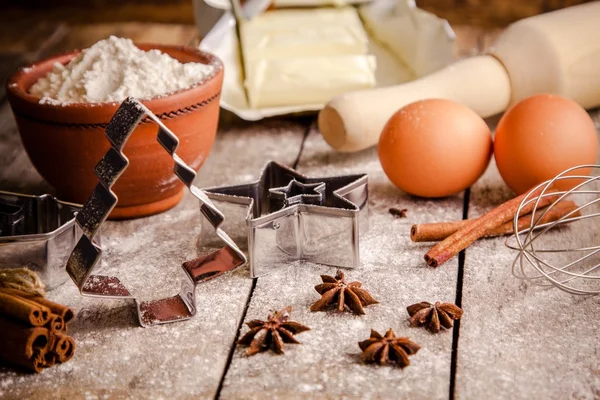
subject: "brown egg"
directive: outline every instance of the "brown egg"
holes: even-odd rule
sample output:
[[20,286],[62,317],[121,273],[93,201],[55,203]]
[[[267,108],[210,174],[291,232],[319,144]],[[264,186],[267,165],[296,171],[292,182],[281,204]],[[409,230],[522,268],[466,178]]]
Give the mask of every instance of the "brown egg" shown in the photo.
[[398,188],[415,195],[425,197],[442,197],[460,192],[472,185],[484,172],[489,162],[492,152],[492,141],[490,131],[486,123],[472,110],[465,106],[449,100],[439,99],[429,99],[407,105],[392,116],[382,131],[378,147],[379,158],[383,169],[389,178]]
[[[593,122],[587,112],[575,102],[560,95],[542,94],[530,97],[519,102],[503,115],[496,129],[494,144],[494,154],[499,171],[506,184],[518,194],[525,192],[534,186],[552,178],[561,172],[573,166],[596,163],[598,148],[598,138]],[[572,179],[556,185],[561,189],[571,189],[577,182]]]

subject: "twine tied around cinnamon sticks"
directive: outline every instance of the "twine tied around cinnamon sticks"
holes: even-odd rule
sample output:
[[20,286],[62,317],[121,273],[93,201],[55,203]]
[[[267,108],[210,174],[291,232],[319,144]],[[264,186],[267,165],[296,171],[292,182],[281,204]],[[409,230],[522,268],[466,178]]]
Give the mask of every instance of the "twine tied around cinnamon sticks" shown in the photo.
[[45,286],[36,273],[26,268],[16,268],[12,269],[8,269],[0,270],[0,288],[16,289],[26,293],[26,294],[31,295],[45,296]]
[[[72,358],[75,350],[75,344],[73,339],[67,335],[67,324],[74,316],[73,311],[68,307],[53,302],[40,295],[43,291],[43,286],[36,274],[26,269],[2,271],[0,278],[0,359],[14,365],[20,366],[35,372],[39,372],[58,363],[66,362]],[[11,278],[6,279],[5,271],[21,271],[16,273],[12,272],[7,275]]]

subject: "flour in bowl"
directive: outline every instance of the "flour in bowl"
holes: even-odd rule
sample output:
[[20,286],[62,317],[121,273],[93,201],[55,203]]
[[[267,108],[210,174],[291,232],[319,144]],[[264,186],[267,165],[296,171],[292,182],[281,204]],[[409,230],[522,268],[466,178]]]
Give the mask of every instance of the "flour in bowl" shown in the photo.
[[56,62],[53,68],[46,76],[39,79],[29,90],[31,94],[40,97],[40,103],[56,104],[110,102],[119,102],[130,96],[140,99],[147,99],[163,96],[173,92],[191,87],[215,72],[215,66],[198,63],[183,63],[157,50],[144,51],[136,47],[130,39],[112,36],[98,42],[78,55],[65,65]]

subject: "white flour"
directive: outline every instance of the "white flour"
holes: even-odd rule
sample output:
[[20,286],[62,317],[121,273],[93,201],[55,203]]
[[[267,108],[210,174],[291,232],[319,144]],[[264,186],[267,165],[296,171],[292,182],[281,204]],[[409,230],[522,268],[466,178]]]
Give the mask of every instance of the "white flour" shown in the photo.
[[123,101],[128,96],[145,99],[161,96],[192,86],[213,73],[215,68],[213,65],[206,65],[199,63],[182,63],[157,50],[143,51],[136,47],[130,39],[111,36],[109,38],[98,42],[84,51],[65,65],[56,63],[51,71],[44,77],[39,79],[30,89],[30,93],[41,98],[40,103],[61,104],[80,102],[90,103]]

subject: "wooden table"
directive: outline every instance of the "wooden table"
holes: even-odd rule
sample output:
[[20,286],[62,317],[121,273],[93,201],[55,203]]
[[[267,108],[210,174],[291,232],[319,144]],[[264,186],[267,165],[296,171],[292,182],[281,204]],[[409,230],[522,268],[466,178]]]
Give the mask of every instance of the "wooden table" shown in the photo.
[[[336,269],[304,262],[279,265],[276,273],[252,280],[246,268],[198,286],[198,313],[191,321],[145,329],[138,326],[132,302],[82,298],[70,282],[49,293],[51,299],[71,305],[79,313],[69,329],[78,344],[73,360],[35,376],[0,367],[0,398],[21,399],[221,398],[226,399],[298,398],[444,399],[514,398],[600,399],[599,298],[573,297],[556,290],[544,291],[530,287],[513,277],[509,267],[515,255],[504,246],[504,239],[481,240],[439,269],[426,268],[422,258],[428,246],[409,241],[409,227],[416,222],[455,220],[476,216],[512,196],[502,182],[493,163],[480,181],[462,194],[439,200],[425,200],[409,196],[392,186],[381,169],[374,148],[355,154],[336,154],[325,144],[315,126],[315,117],[271,119],[249,124],[224,112],[217,140],[195,183],[200,187],[246,182],[256,178],[265,162],[273,159],[295,167],[302,173],[314,176],[368,172],[370,185],[370,228],[361,241],[362,269],[346,271],[350,279],[361,281],[380,302],[360,317],[347,314],[311,313],[308,306],[319,297],[312,287],[320,282],[319,274],[334,274]],[[105,224],[103,244],[107,250],[101,267],[108,273],[116,273],[149,298],[178,292],[178,279],[173,274],[184,260],[194,257],[199,229],[197,203],[187,194],[181,204],[166,213],[148,218]],[[112,33],[147,42],[196,43],[194,26],[134,24],[71,26],[42,24],[18,34],[0,27],[0,42],[8,44],[1,54],[0,74],[3,79],[20,63],[62,50],[88,46]],[[293,306],[292,318],[313,328],[297,337],[304,344],[287,346],[285,355],[262,354],[249,358],[234,342],[247,329],[243,323],[289,305]],[[53,191],[32,167],[22,147],[8,103],[4,99],[0,105],[0,189],[36,194]],[[405,370],[359,364],[358,341],[368,338],[371,327],[381,332],[390,328],[423,346]],[[423,300],[454,302],[464,308],[464,317],[453,329],[435,335],[408,326],[405,306]],[[497,32],[456,25],[458,37],[457,57],[482,52]],[[408,218],[398,219],[387,213],[389,207],[408,208]]]

